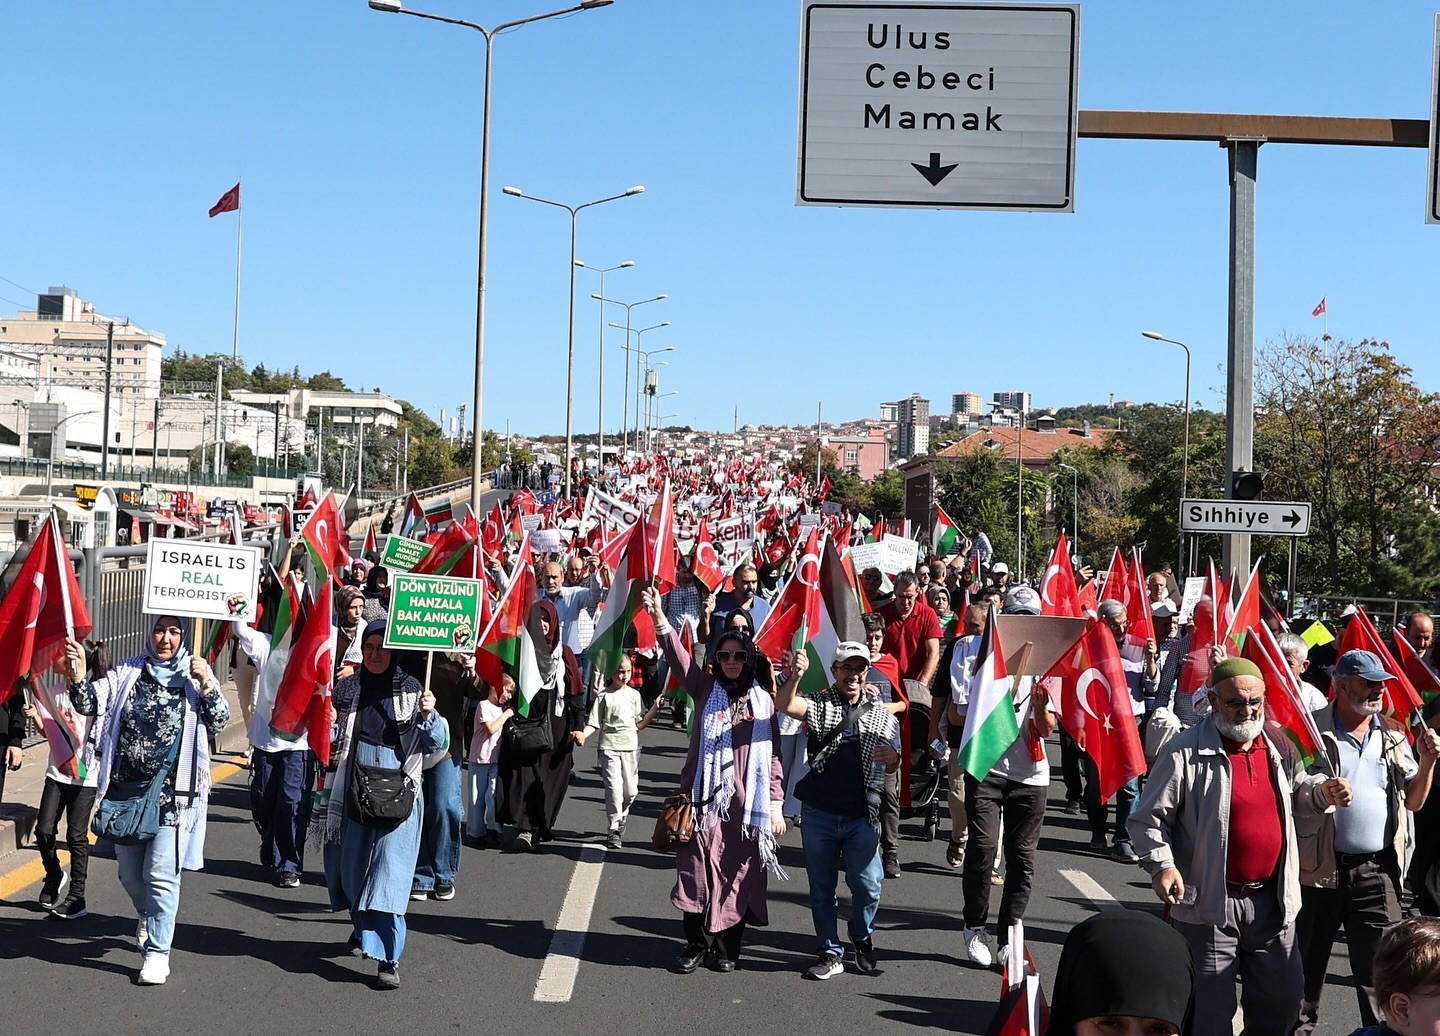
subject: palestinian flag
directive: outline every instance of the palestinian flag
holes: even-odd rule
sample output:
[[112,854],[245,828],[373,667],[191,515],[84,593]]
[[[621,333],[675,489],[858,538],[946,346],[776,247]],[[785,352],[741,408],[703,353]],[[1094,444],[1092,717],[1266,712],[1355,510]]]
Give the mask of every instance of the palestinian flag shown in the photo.
[[615,566],[612,582],[593,638],[585,654],[606,678],[613,673],[623,654],[625,637],[642,611],[641,590],[648,585],[663,593],[666,589],[666,573],[660,569],[667,566],[669,587],[674,586],[674,546],[673,507],[668,481],[640,521],[636,523],[628,537],[620,563]]
[[1241,654],[1241,648],[1248,629],[1262,624],[1261,587],[1260,572],[1261,560],[1257,560],[1236,605],[1225,633],[1225,645],[1229,654]]
[[997,613],[992,603],[969,686],[969,704],[958,758],[963,769],[978,781],[983,781],[998,761],[1020,736],[1015,710],[1011,678],[1008,674],[998,631]]
[[[476,541],[476,535],[462,522],[451,521],[431,542],[432,549],[411,569],[411,574],[440,576],[450,574]],[[466,569],[455,574],[468,575],[468,564]]]
[[[516,556],[514,572],[480,637],[476,657],[476,674],[490,687],[499,687],[505,667],[509,667],[513,675],[517,672],[520,662],[521,637],[524,632],[530,608],[536,597],[536,584],[532,554],[528,536],[522,542]],[[528,715],[528,700],[521,702],[517,709],[523,715]]]
[[[833,542],[826,538],[817,546],[818,570],[813,576],[809,545],[795,575],[787,586],[801,583],[806,592],[818,598],[818,605],[807,620],[815,624],[805,632],[804,647],[809,657],[809,667],[801,681],[800,693],[809,693],[824,690],[831,682],[830,666],[836,646],[842,641],[865,642],[866,636],[861,618],[861,610],[840,555]],[[779,601],[762,626],[762,630],[769,626],[778,608]],[[818,587],[812,589],[802,583],[802,574],[805,580],[817,579]],[[781,655],[777,653],[769,656],[778,661]],[[761,636],[757,630],[757,646]]]
[[932,532],[932,552],[943,559],[956,553],[960,537],[960,531],[958,526],[937,502],[935,506],[935,522]]
[[1002,980],[1000,1004],[984,1036],[1042,1036],[1050,1030],[1049,1011],[1033,959],[1026,946],[1023,922],[1017,921],[1011,925],[1008,935],[1009,953]]
[[[689,694],[677,668],[669,666],[665,688],[663,692],[665,696],[673,701],[684,700],[687,704],[686,713],[689,718],[687,725],[687,734],[693,726],[695,708],[693,700]],[[693,655],[694,649],[690,623],[684,622],[679,631],[680,642],[687,654]]]
[[366,557],[373,556],[378,553],[377,532],[376,523],[372,522],[367,525],[365,535],[361,549],[361,555]]
[[270,688],[278,688],[286,668],[294,638],[305,618],[305,603],[304,586],[298,574],[292,571],[284,583],[271,636],[271,649],[265,665],[265,680],[263,686]]
[[428,528],[424,509],[419,500],[418,496],[412,491],[409,496],[401,522],[400,535],[406,537],[412,537],[424,534]]
[[1419,656],[1406,638],[1403,630],[1397,628],[1394,632],[1393,640],[1395,648],[1394,655],[1401,669],[1421,696],[1427,703],[1440,694],[1440,674],[1423,657]]

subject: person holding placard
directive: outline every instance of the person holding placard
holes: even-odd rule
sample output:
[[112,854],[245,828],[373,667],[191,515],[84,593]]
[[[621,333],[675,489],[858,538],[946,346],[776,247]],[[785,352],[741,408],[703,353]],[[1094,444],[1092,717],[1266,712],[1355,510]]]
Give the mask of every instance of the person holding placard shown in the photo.
[[210,779],[209,742],[229,723],[229,706],[205,658],[190,654],[181,618],[163,615],[156,617],[144,654],[124,661],[101,680],[89,681],[83,644],[68,637],[64,664],[72,703],[79,714],[105,717],[97,740],[100,762],[97,801],[103,814],[107,795],[121,788],[146,787],[144,794],[158,798],[158,831],[137,833],[135,843],[115,845],[120,880],[138,914],[137,942],[143,954],[138,980],[141,985],[162,985],[168,977],[182,871],[202,868]]
[[378,961],[377,989],[394,989],[400,985],[398,966],[407,936],[405,917],[419,845],[422,813],[421,774],[425,755],[445,746],[449,727],[436,710],[434,697],[417,680],[397,667],[391,651],[384,646],[386,623],[370,622],[362,637],[363,664],[359,672],[338,682],[333,692],[336,734],[326,784],[329,792],[319,833],[325,848],[325,866],[332,910],[348,910],[354,927],[348,944],[352,953]]

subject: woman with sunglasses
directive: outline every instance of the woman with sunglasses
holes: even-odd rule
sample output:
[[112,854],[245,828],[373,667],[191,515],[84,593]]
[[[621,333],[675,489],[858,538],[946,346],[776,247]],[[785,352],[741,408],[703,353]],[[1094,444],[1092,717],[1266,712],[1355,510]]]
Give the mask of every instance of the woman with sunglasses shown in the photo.
[[677,881],[670,900],[682,912],[686,944],[674,967],[681,973],[692,973],[713,950],[717,972],[728,973],[735,969],[746,925],[768,925],[766,895],[770,870],[784,877],[777,860],[777,839],[784,834],[782,770],[773,698],[760,683],[758,655],[748,633],[730,628],[720,634],[707,670],[697,666],[664,616],[658,592],[646,588],[643,599],[672,672],[679,673],[697,710],[680,784],[694,802],[695,836],[677,852]]

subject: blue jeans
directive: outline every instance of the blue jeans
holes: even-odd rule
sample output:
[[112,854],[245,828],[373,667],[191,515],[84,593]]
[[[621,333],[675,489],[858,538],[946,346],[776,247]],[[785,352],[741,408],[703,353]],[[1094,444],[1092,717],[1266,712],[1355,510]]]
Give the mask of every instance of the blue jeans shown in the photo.
[[454,883],[460,862],[461,850],[461,827],[464,817],[460,786],[459,763],[449,754],[442,761],[422,773],[423,807],[421,838],[412,888],[431,890],[437,882]]
[[479,837],[489,831],[500,832],[497,814],[498,801],[497,797],[498,763],[479,763],[471,761],[468,765],[468,784],[466,832],[470,837]]
[[852,942],[871,938],[880,900],[883,877],[883,867],[879,851],[879,833],[866,818],[851,818],[805,806],[802,812],[802,839],[810,892],[810,905],[820,953],[843,953],[843,948],[838,939],[838,906],[836,895],[839,870],[843,867],[852,898],[848,929]]
[[169,954],[173,937],[178,906],[181,878],[178,854],[179,828],[172,826],[162,826],[154,839],[135,845],[115,845],[119,880],[132,901],[138,917],[147,922],[147,939],[146,954]]

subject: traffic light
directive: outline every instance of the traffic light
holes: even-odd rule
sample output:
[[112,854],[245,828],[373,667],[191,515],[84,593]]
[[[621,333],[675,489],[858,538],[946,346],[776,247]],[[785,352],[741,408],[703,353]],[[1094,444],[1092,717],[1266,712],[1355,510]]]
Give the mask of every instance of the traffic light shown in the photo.
[[1246,501],[1259,499],[1262,495],[1264,486],[1263,473],[1242,469],[1232,472],[1230,499]]

